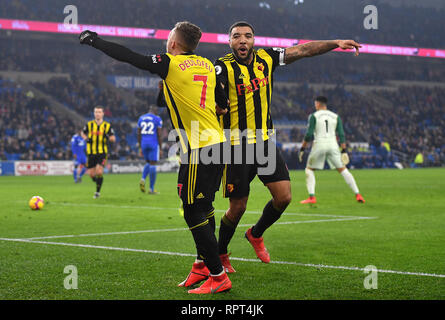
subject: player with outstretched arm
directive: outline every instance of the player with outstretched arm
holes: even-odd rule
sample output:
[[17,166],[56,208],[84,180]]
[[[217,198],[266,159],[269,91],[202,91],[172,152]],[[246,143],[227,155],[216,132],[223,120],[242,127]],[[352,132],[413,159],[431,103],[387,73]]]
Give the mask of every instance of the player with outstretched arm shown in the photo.
[[[158,75],[163,79],[163,91],[172,124],[178,134],[182,152],[182,160],[178,175],[178,194],[182,201],[184,210],[184,218],[194,239],[198,255],[188,276],[179,286],[189,287],[206,280],[200,287],[187,291],[193,294],[206,294],[217,293],[229,290],[232,286],[231,282],[224,270],[218,255],[217,240],[214,233],[215,227],[213,202],[215,193],[219,188],[223,167],[221,162],[205,164],[201,160],[203,154],[207,154],[209,150],[220,147],[225,140],[222,128],[217,120],[215,102],[223,109],[227,108],[227,100],[221,86],[217,84],[215,69],[212,63],[206,58],[197,55],[193,52],[198,45],[202,34],[200,28],[189,22],[178,22],[169,34],[166,49],[167,53],[148,55],[142,55],[118,44],[100,39],[95,32],[85,31],[80,34],[80,43],[90,45],[117,60],[129,63],[136,67]],[[213,132],[205,139],[201,139],[205,133]]]
[[[229,262],[228,251],[228,245],[235,232],[237,226],[246,209],[249,196],[251,182],[256,175],[268,189],[272,199],[267,202],[257,223],[246,231],[245,236],[252,246],[258,258],[265,263],[270,263],[270,256],[264,245],[263,234],[274,222],[278,220],[291,201],[291,185],[287,167],[278,149],[272,141],[274,130],[270,111],[273,86],[273,74],[277,67],[287,65],[304,58],[312,57],[326,53],[337,48],[346,49],[354,49],[358,56],[360,45],[352,40],[335,40],[313,41],[286,48],[255,49],[254,29],[252,25],[243,21],[233,23],[229,30],[229,45],[232,52],[218,59],[215,63],[218,79],[223,85],[230,103],[230,110],[223,116],[224,128],[230,130],[232,149],[232,154],[239,152],[246,154],[249,148],[255,152],[255,157],[253,163],[249,163],[244,155],[241,163],[232,163],[227,165],[223,178],[224,186],[223,190],[224,196],[229,198],[229,208],[222,217],[218,240],[220,257],[227,272],[236,272]],[[264,154],[275,154],[266,164],[259,160],[257,151],[263,144]],[[271,172],[263,173],[262,168],[269,166],[276,168]]]

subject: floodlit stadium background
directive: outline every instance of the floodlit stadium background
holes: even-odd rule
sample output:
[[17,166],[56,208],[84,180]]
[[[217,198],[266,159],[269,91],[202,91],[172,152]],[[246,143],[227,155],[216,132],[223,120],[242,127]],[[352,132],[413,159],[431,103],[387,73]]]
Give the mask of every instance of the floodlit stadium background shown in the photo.
[[[444,299],[445,259],[443,253],[445,218],[443,191],[445,187],[445,41],[444,30],[445,4],[443,0],[252,0],[248,1],[108,0],[0,0],[0,225],[0,299],[103,299],[202,300],[399,299]],[[162,142],[163,155],[156,184],[158,196],[140,192],[139,183],[144,162],[138,154],[136,122],[156,102],[159,78],[108,57],[101,52],[79,44],[78,35],[86,27],[141,54],[164,53],[166,36],[175,23],[187,19],[200,26],[205,35],[196,52],[212,61],[230,52],[226,31],[235,20],[247,20],[255,26],[257,46],[286,46],[318,39],[353,39],[364,45],[361,55],[339,51],[301,60],[276,70],[271,111],[279,145],[290,170],[292,190],[292,202],[282,216],[265,234],[265,243],[271,255],[271,264],[260,263],[243,233],[257,221],[270,197],[269,191],[257,179],[252,182],[248,206],[229,247],[231,263],[238,272],[229,275],[234,287],[229,293],[208,297],[192,297],[176,284],[184,280],[196,255],[192,237],[179,210],[181,204],[177,194],[177,158],[165,159],[172,142],[167,139],[171,126],[166,110],[158,108],[163,121]],[[352,192],[335,170],[317,171],[317,206],[301,205],[299,201],[307,197],[304,167],[298,160],[298,152],[317,94],[329,98],[328,106],[342,117],[351,161],[349,166],[367,203],[357,203]],[[96,105],[105,106],[105,119],[112,122],[118,141],[112,145],[100,199],[92,199],[94,185],[85,174],[83,183],[74,183],[70,139],[91,118]],[[378,10],[378,28],[369,30],[364,25],[366,5],[374,5]],[[214,203],[217,229],[229,203],[218,192]],[[378,267],[378,288],[366,287],[368,266]],[[41,211],[32,211],[28,206],[29,198],[40,195],[46,203]],[[72,11],[64,12],[66,5],[75,6],[78,16],[77,26],[63,23]],[[78,290],[66,289],[66,278],[73,275],[74,266],[78,271]],[[160,303],[152,305],[166,314],[178,311]]]
[[[312,98],[321,93],[329,98],[329,106],[343,117],[351,158],[351,168],[382,168],[398,166],[442,166],[445,162],[445,140],[442,129],[445,120],[443,116],[445,61],[443,29],[444,5],[439,1],[373,1],[378,10],[378,30],[368,30],[363,26],[365,1],[262,1],[234,2],[204,1],[143,1],[131,0],[124,3],[109,1],[69,2],[77,8],[79,29],[94,28],[103,34],[125,35],[111,38],[143,54],[164,52],[166,33],[178,20],[188,20],[199,25],[206,34],[197,52],[214,60],[228,52],[227,29],[232,22],[242,19],[254,24],[258,43],[280,46],[292,45],[293,40],[351,38],[365,45],[363,54],[354,59],[351,53],[337,52],[304,60],[276,71],[272,115],[278,134],[277,138],[290,169],[301,168],[295,156],[305,131],[308,114],[313,113]],[[0,160],[71,160],[68,143],[75,130],[91,116],[92,106],[100,104],[107,107],[106,118],[116,126],[118,141],[111,153],[110,160],[138,160],[135,124],[139,115],[155,102],[158,80],[155,76],[115,61],[92,50],[86,50],[77,43],[77,30],[66,33],[63,23],[68,14],[63,12],[66,2],[57,0],[39,1],[1,1],[0,34],[2,49],[0,53],[1,100],[1,120]],[[168,151],[167,133],[170,128],[167,124],[163,130],[163,150]],[[146,38],[133,38],[135,32],[132,28],[149,29],[136,34]],[[161,115],[168,120],[165,110]]]

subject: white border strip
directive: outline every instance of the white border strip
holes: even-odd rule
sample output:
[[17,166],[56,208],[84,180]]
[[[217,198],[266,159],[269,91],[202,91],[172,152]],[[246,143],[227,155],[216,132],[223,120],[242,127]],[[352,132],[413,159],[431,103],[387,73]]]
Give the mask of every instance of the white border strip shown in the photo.
[[[53,245],[99,249],[108,250],[130,252],[148,253],[155,254],[160,254],[173,256],[196,257],[196,253],[194,254],[173,252],[126,248],[103,246],[80,244],[57,242],[52,242],[22,239],[18,239],[0,238],[0,240],[5,241]],[[335,269],[353,271],[364,271],[365,268],[341,266],[335,266],[320,264],[313,264],[283,261],[270,261],[271,264],[280,264],[293,265],[305,267],[310,267],[330,269]],[[445,274],[439,274],[419,272],[412,272],[378,269],[377,272],[384,273],[401,275],[418,276],[440,278],[445,278]],[[256,259],[237,258],[231,256],[230,259],[246,262],[254,262],[259,263],[260,261]]]

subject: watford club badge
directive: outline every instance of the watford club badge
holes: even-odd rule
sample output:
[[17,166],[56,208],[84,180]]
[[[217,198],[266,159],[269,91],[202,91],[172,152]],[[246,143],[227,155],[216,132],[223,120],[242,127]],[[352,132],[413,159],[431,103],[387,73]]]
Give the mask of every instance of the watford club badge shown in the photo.
[[264,71],[264,67],[263,63],[258,63],[257,68],[259,69],[257,70]]

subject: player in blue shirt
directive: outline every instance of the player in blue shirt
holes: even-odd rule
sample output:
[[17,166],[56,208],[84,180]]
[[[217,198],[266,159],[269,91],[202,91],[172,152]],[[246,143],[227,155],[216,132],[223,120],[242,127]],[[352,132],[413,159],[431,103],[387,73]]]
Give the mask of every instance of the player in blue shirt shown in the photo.
[[145,193],[145,181],[148,174],[150,178],[150,187],[149,194],[158,194],[154,189],[156,178],[156,165],[159,160],[160,154],[160,133],[162,126],[162,119],[156,115],[156,110],[155,106],[151,106],[148,113],[141,116],[138,121],[138,140],[140,148],[140,154],[144,156],[146,163],[144,167],[140,184],[140,190]]
[[73,157],[74,162],[74,166],[73,175],[75,183],[80,183],[82,177],[85,173],[87,169],[86,166],[86,158],[85,151],[86,145],[85,141],[82,137],[79,132],[74,135],[71,140],[71,149]]

